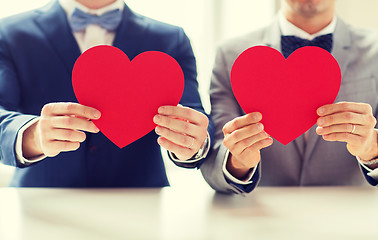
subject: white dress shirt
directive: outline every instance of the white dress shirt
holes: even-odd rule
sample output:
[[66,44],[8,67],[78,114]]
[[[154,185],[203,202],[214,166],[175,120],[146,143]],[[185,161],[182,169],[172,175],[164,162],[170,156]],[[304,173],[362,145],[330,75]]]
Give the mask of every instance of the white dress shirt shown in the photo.
[[[330,24],[318,32],[313,34],[310,34],[297,27],[293,24],[288,21],[281,10],[278,14],[278,21],[282,36],[295,36],[299,37],[303,39],[312,40],[317,37],[323,35],[329,34],[334,32],[336,27],[337,20],[337,16],[334,17]],[[232,174],[228,172],[226,168],[226,164],[229,159],[229,150],[227,150],[224,161],[223,166],[223,172],[226,178],[231,181],[238,184],[247,185],[252,183],[251,180],[255,172],[256,168],[254,168],[246,179],[242,180],[235,178]],[[361,162],[359,158],[357,157],[358,162],[369,172],[368,175],[378,180],[378,168],[373,170],[372,170],[367,166]]]

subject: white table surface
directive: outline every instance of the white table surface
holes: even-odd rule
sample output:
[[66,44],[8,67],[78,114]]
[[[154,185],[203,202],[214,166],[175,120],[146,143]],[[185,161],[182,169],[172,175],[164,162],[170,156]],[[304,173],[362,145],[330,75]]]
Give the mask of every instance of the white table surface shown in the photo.
[[361,188],[351,187],[269,188],[259,188],[247,197],[216,194],[210,188],[187,186],[182,188],[174,187],[159,189],[76,189],[0,188],[0,240],[42,240],[46,239],[63,240],[78,239],[82,240],[113,239],[172,239],[176,240],[189,239],[193,240],[202,239],[254,239],[258,240],[265,239],[344,239],[378,239],[378,188],[368,187]]

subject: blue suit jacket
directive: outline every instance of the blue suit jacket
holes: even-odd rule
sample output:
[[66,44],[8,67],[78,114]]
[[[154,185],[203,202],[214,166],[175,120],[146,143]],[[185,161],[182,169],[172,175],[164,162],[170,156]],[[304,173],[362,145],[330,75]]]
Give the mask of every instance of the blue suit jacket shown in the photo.
[[[52,102],[77,102],[73,90],[71,82],[71,74],[74,63],[81,53],[67,21],[66,14],[57,1],[53,1],[44,8],[7,18],[0,23],[0,149],[1,162],[8,165],[18,166],[10,186],[55,187],[158,187],[167,186],[168,182],[156,135],[153,131],[137,141],[124,148],[120,149],[102,134],[87,134],[87,139],[77,151],[62,153],[53,158],[47,158],[42,161],[24,168],[17,163],[15,153],[15,143],[18,130],[31,119],[39,115],[44,104]],[[159,22],[134,13],[126,5],[123,12],[123,19],[117,31],[113,45],[126,53],[130,59],[145,51],[163,51],[176,59],[182,68],[185,76],[185,88],[181,103],[204,113],[199,95],[195,60],[189,40],[181,28]],[[183,167],[196,167],[198,164],[182,164]]]

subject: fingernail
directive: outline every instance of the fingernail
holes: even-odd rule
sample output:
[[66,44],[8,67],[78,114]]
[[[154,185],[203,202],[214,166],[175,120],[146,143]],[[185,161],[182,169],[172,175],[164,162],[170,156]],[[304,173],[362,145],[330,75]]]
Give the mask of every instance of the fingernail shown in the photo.
[[261,114],[259,113],[255,113],[254,116],[254,120],[259,121],[261,118]]
[[320,107],[318,110],[318,114],[320,115],[324,114],[325,110],[324,107]]
[[316,129],[316,131],[319,135],[320,134],[323,132],[323,128],[319,127]]
[[163,112],[164,114],[164,108],[163,107],[159,107],[158,109],[158,113],[162,114]]
[[156,127],[155,130],[156,133],[160,135],[161,132],[159,127]]
[[260,123],[258,123],[257,126],[258,131],[262,131],[263,129],[263,125]]
[[157,115],[155,115],[153,119],[154,123],[159,123],[160,119],[161,118]]
[[100,118],[101,114],[98,110],[94,110],[93,113],[93,117],[97,119]]
[[321,126],[325,123],[325,120],[323,118],[319,118],[318,121],[318,125]]

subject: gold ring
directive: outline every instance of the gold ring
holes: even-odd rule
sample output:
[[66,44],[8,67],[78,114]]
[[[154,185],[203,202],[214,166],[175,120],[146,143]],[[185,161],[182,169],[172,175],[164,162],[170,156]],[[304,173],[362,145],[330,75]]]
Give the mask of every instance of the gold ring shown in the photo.
[[353,134],[355,130],[356,127],[353,123],[352,125],[352,129],[350,133]]

